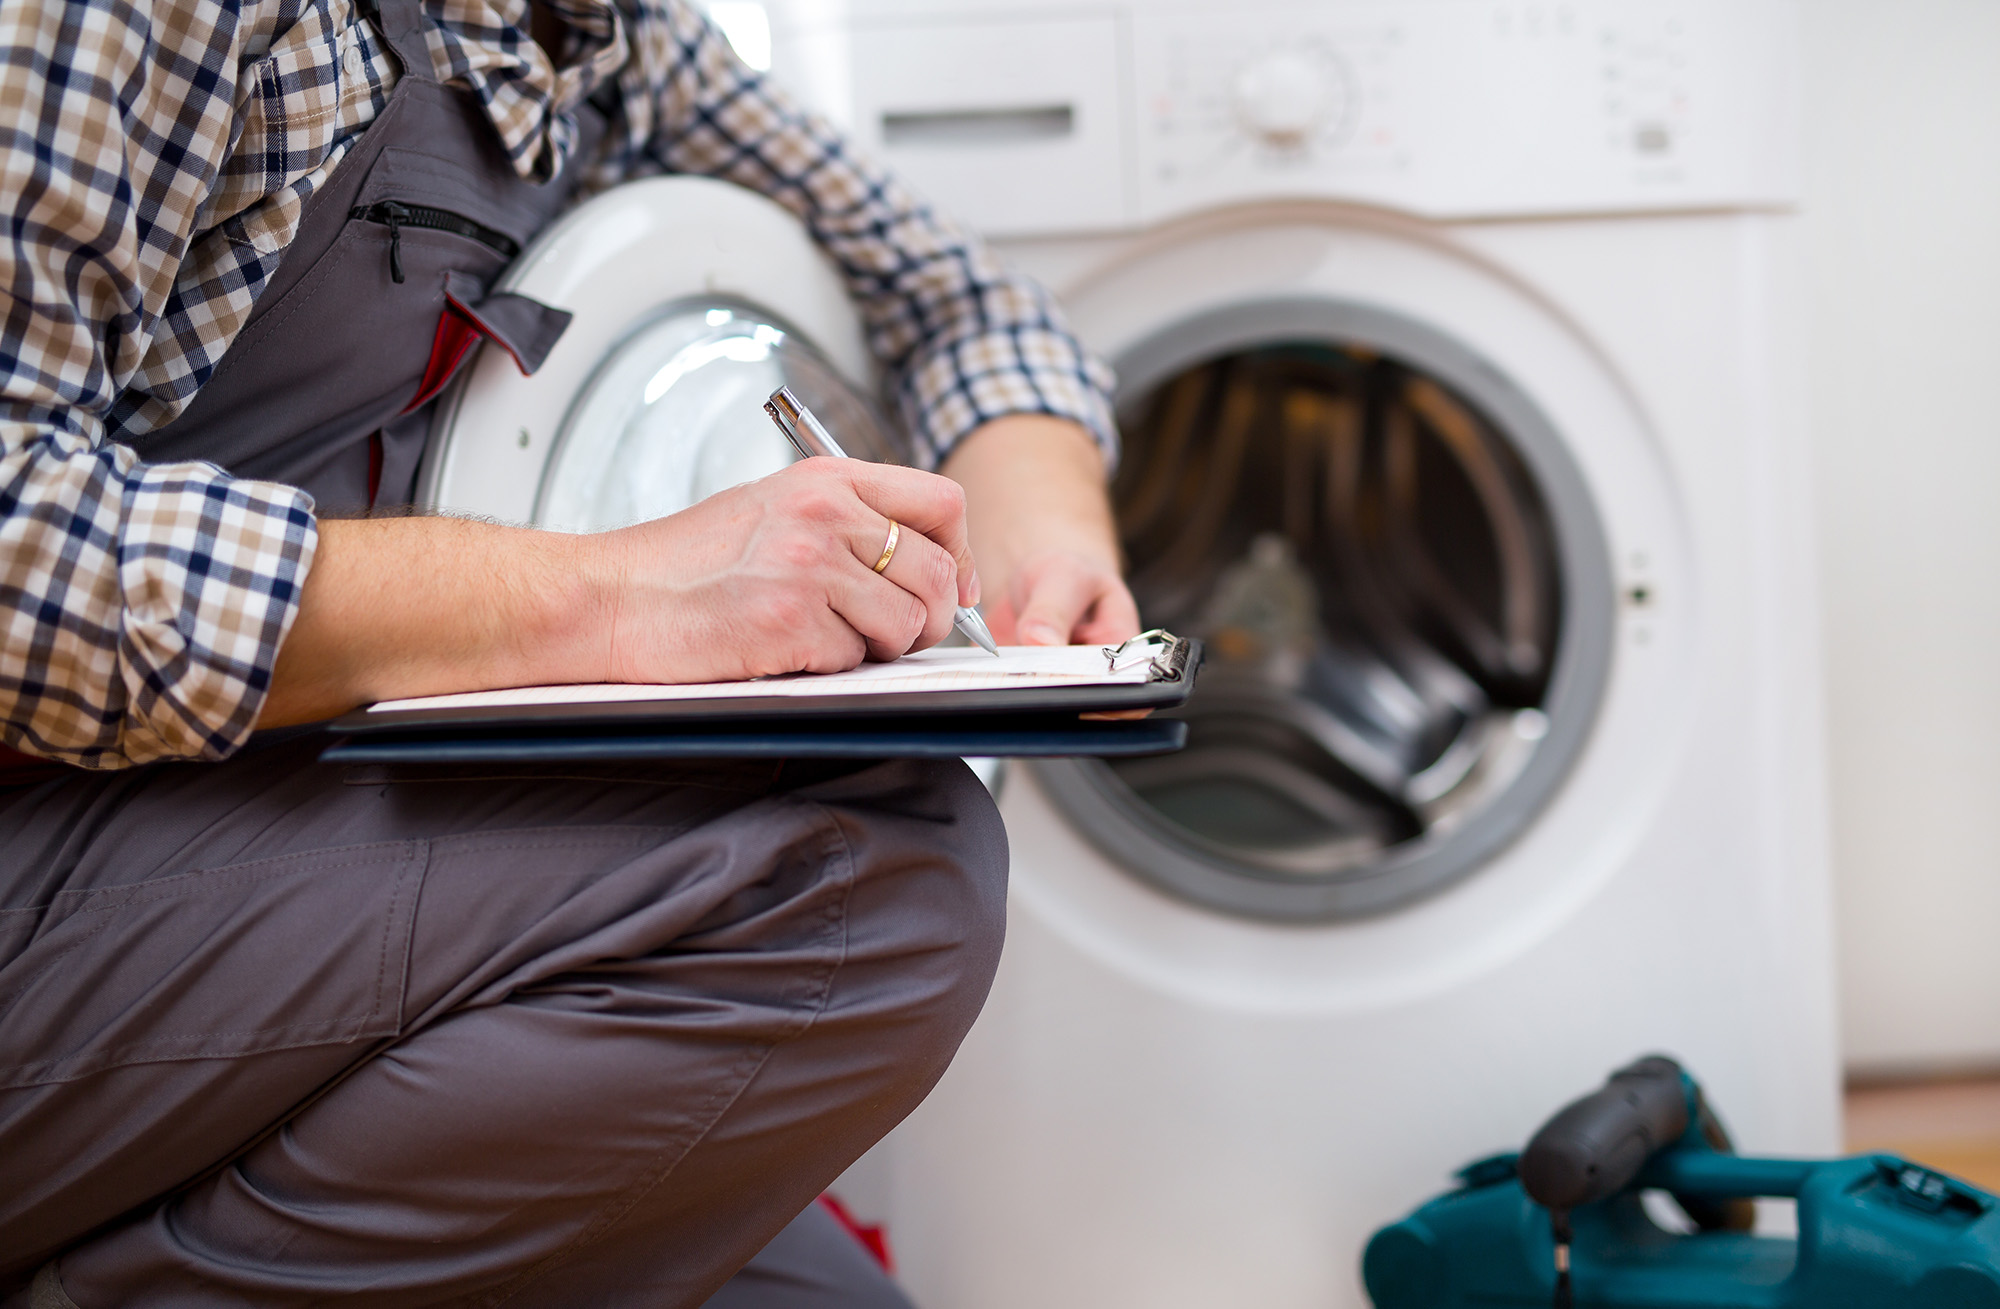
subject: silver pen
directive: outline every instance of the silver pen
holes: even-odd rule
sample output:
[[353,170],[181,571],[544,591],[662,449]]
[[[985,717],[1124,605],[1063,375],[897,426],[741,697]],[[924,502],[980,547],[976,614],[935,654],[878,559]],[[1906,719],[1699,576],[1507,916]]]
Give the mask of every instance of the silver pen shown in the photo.
[[[780,386],[765,403],[764,409],[781,431],[803,457],[850,458],[811,411],[786,387]],[[970,607],[956,606],[954,617],[955,627],[972,642],[991,654],[998,655],[998,647],[980,615]]]

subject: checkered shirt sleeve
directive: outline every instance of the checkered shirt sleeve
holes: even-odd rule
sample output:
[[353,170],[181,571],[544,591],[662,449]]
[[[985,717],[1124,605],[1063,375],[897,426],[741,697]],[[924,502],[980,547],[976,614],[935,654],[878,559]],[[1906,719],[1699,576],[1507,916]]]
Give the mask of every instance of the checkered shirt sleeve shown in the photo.
[[292,487],[233,478],[210,464],[145,465],[117,438],[157,426],[178,413],[213,370],[293,236],[302,206],[385,100],[390,63],[344,4],[160,4],[10,3],[0,12],[0,436],[0,740],[13,748],[95,769],[165,758],[219,758],[245,740],[260,709],[317,540],[310,497]]
[[925,462],[935,465],[964,436],[987,420],[1015,413],[1044,413],[1072,419],[1091,431],[1110,458],[1116,451],[1109,369],[1082,348],[1041,286],[1013,272],[884,170],[857,156],[829,124],[798,106],[737,58],[723,37],[694,10],[678,0],[619,0],[633,50],[617,74],[622,116],[598,183],[662,170],[722,177],[770,196],[802,219],[841,271],[864,320],[872,350],[884,367],[892,394]]

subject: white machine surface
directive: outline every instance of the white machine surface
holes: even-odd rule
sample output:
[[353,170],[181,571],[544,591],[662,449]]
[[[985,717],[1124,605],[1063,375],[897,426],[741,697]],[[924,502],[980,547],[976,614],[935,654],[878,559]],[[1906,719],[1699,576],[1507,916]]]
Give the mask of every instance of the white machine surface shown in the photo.
[[[1793,255],[1795,4],[1779,0],[979,3],[975,0],[796,0],[770,7],[774,74],[1058,292],[1083,338],[1118,366],[1128,447],[1116,494],[1143,606],[1209,636],[1208,706],[1186,760],[1147,771],[1074,764],[1012,770],[1001,793],[1014,856],[1009,944],[986,1012],[932,1098],[841,1184],[851,1206],[886,1223],[905,1283],[924,1309],[1350,1309],[1365,1238],[1633,1056],[1658,1049],[1684,1058],[1747,1149],[1821,1153],[1839,1148],[1815,616],[1805,509]],[[1489,620],[1451,625],[1453,587],[1485,596]],[[1368,540],[1395,555],[1341,574]]]

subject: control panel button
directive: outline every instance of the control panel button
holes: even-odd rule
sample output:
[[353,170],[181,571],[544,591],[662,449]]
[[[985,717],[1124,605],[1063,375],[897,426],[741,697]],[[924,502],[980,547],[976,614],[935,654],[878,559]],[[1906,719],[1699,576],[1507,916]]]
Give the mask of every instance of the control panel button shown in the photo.
[[1339,120],[1345,108],[1346,90],[1338,66],[1325,56],[1306,51],[1286,50],[1261,55],[1242,68],[1233,79],[1231,90],[1237,117],[1247,131],[1266,146],[1293,150],[1305,146],[1321,129]]

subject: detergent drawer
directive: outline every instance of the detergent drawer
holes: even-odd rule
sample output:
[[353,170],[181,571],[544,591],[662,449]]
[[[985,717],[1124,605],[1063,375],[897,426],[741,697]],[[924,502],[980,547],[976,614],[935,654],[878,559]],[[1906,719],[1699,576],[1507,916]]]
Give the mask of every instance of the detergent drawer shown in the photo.
[[974,220],[985,235],[1108,229],[1128,225],[1136,211],[1127,174],[1120,19],[1099,15],[860,26],[852,32],[851,130],[864,151],[883,161],[948,213]]

